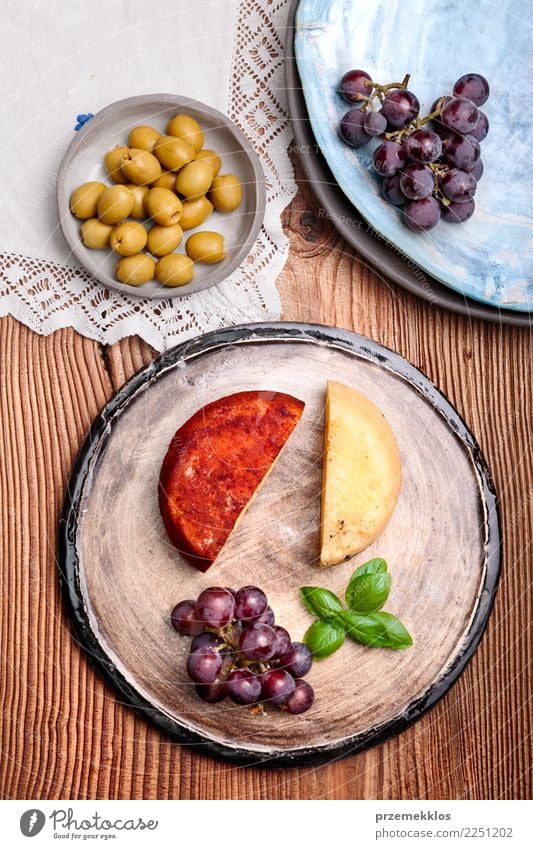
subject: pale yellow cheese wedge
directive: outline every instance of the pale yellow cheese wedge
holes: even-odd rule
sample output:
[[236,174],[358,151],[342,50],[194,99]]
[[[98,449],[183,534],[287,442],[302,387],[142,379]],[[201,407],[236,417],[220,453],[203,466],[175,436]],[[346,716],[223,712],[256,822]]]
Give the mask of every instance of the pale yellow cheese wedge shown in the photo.
[[327,388],[321,510],[320,565],[324,567],[332,566],[350,558],[371,544],[382,532],[391,516],[396,504],[401,484],[401,461],[395,437],[383,414],[370,400],[352,388],[335,381],[328,381]]

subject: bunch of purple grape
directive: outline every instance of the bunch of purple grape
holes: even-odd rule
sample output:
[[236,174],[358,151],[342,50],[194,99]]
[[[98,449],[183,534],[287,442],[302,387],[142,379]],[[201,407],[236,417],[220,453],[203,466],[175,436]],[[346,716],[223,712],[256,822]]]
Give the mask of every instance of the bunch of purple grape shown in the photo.
[[340,137],[351,147],[361,147],[376,137],[384,137],[385,141],[373,152],[373,167],[383,178],[382,195],[385,200],[402,210],[404,223],[413,231],[429,231],[442,219],[451,223],[466,222],[474,214],[477,183],[483,174],[483,165],[480,156],[480,142],[487,136],[489,127],[487,116],[479,109],[489,98],[489,84],[481,74],[468,73],[458,79],[453,88],[453,96],[442,96],[433,103],[429,116],[420,118],[420,102],[408,88],[409,74],[401,83],[377,84],[363,70],[351,70],[342,77],[338,91],[346,101],[356,105],[342,117],[339,128]]
[[288,631],[275,623],[275,616],[263,591],[256,586],[245,586],[237,591],[221,587],[211,587],[202,591],[196,600],[185,600],[178,603],[171,612],[171,624],[179,633],[193,638],[187,665],[188,675],[195,684],[198,696],[207,703],[219,702],[228,697],[238,705],[273,704],[292,714],[301,714],[308,710],[314,702],[314,690],[303,678],[312,666],[312,653],[303,643],[292,642]]

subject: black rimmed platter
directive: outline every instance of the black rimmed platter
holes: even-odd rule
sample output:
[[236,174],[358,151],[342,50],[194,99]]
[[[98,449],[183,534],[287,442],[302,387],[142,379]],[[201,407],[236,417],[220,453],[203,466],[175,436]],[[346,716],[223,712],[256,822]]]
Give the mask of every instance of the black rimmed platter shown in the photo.
[[[491,477],[472,434],[448,401],[423,374],[397,354],[362,336],[319,325],[272,323],[229,328],[189,341],[167,352],[133,377],[95,418],[70,476],[59,533],[59,569],[67,607],[80,643],[125,704],[138,711],[177,742],[195,746],[236,763],[275,766],[315,764],[362,750],[406,729],[446,694],[476,650],[493,604],[500,569],[500,537],[496,498]],[[299,717],[268,707],[262,716],[226,701],[211,706],[199,700],[185,671],[189,640],[173,631],[168,615],[179,599],[195,598],[205,587],[257,584],[266,591],[279,623],[299,641],[312,620],[298,598],[300,585],[325,585],[341,596],[355,567],[373,556],[386,557],[394,581],[387,607],[399,616],[413,634],[414,646],[405,651],[366,648],[349,641],[332,657],[314,664],[307,678],[316,691],[315,705]],[[157,486],[160,465],[175,430],[203,405],[245,388],[288,392],[305,402],[304,413],[271,474],[208,574],[194,570],[169,542],[158,511]],[[400,447],[403,480],[397,508],[382,536],[360,556],[335,568],[318,567],[318,550],[325,387],[331,378],[352,386],[376,402],[392,426]]]

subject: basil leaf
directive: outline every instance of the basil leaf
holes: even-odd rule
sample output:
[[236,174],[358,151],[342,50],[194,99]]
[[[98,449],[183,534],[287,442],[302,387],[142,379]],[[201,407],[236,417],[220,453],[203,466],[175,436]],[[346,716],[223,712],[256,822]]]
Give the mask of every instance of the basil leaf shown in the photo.
[[310,650],[315,660],[325,658],[331,655],[340,648],[344,641],[345,637],[344,629],[337,624],[320,620],[316,620],[309,628],[304,636],[303,640]]
[[381,609],[385,603],[389,595],[391,584],[391,575],[387,572],[376,572],[357,575],[352,578],[347,588],[345,596],[348,604],[351,609],[359,613],[374,613]]
[[399,619],[392,614],[384,612],[379,612],[366,615],[359,614],[354,611],[350,610],[342,612],[341,616],[349,636],[356,641],[364,645],[378,647],[384,647],[394,649],[403,649],[412,645],[413,641],[411,636]]
[[323,620],[332,620],[336,614],[343,610],[343,604],[334,593],[324,588],[316,587],[302,587],[300,590],[302,601],[309,612]]
[[360,575],[379,573],[388,571],[387,562],[382,558],[373,558],[360,566],[353,574],[350,582]]

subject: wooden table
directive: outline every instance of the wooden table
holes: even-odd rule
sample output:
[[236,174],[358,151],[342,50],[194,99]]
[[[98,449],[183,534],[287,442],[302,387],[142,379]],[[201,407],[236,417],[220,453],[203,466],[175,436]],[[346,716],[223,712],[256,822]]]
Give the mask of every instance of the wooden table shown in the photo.
[[56,571],[56,528],[65,485],[74,456],[92,419],[114,392],[157,353],[135,337],[108,347],[97,344],[67,328],[42,338],[8,316],[0,321],[1,593],[2,668],[0,672],[0,793],[4,798],[79,799],[179,798],[183,799],[318,798],[453,799],[532,798],[531,684],[533,596],[531,542],[533,536],[532,377],[532,352],[530,331],[485,323],[438,310],[382,279],[349,249],[319,212],[305,185],[284,215],[291,246],[289,260],[279,280],[285,319],[325,323],[358,331],[401,353],[430,377],[459,410],[480,443],[494,475],[501,502],[504,535],[503,572],[495,607],[479,650],[462,677],[437,707],[402,735],[363,754],[314,769],[273,770],[234,767],[172,743],[118,701],[77,646],[62,607]]

